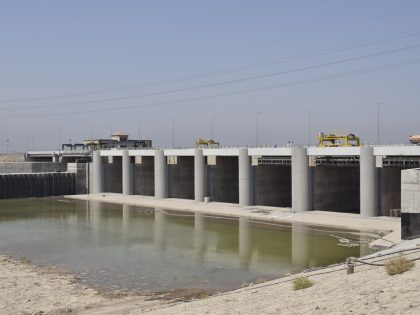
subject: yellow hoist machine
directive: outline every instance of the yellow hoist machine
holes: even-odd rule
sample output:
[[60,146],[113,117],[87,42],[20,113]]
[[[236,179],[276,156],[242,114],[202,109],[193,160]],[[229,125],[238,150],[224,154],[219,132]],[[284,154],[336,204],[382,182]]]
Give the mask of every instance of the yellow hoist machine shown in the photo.
[[319,133],[317,139],[318,137],[318,147],[347,147],[360,146],[360,138],[353,134],[340,135],[338,134],[329,134]]
[[196,146],[199,147],[210,147],[208,148],[215,147],[219,147],[220,145],[220,143],[215,141],[211,139],[203,139],[199,138],[196,142]]

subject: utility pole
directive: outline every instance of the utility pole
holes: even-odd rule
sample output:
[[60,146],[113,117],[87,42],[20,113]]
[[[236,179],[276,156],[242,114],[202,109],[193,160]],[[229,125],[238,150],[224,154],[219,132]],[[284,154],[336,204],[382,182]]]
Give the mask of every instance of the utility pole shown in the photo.
[[175,145],[175,120],[177,119],[172,119],[172,146],[174,149]]
[[6,153],[8,154],[9,153],[9,149],[10,139],[6,139]]
[[141,140],[141,121],[139,121],[138,124],[138,140]]
[[310,107],[308,110],[308,146],[310,146],[312,141],[311,142],[312,136],[312,115],[313,107]]
[[29,132],[27,132],[26,135],[26,152],[30,151],[29,150]]
[[259,145],[259,118],[260,114],[263,114],[263,112],[257,112],[256,119],[256,147],[260,146]]
[[111,150],[112,143],[112,139],[113,127],[111,123],[110,128],[110,133],[109,144],[109,148],[107,149]]
[[95,125],[91,125],[90,128],[90,139],[93,140],[94,134],[94,129]]
[[214,140],[214,121],[215,115],[212,115],[211,126],[211,139]]
[[58,128],[58,151],[62,150],[61,149],[61,128]]
[[377,145],[381,144],[380,143],[380,106],[384,103],[380,102],[377,105]]

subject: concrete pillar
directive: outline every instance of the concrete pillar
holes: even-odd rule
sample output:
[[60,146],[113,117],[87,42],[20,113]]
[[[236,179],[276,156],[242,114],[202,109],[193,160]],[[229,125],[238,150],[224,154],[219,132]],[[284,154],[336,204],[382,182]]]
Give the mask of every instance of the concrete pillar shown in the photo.
[[104,172],[102,159],[100,155],[100,151],[93,151],[93,178],[92,189],[92,193],[100,193],[104,191]]
[[239,206],[250,206],[252,203],[252,194],[251,183],[252,183],[250,159],[248,155],[248,149],[240,148],[239,151],[239,164],[238,162],[239,168]]
[[54,163],[58,163],[60,162],[60,158],[59,154],[54,153],[52,157],[52,162]]
[[306,148],[292,148],[292,211],[308,211],[312,210],[311,181],[310,171],[309,164],[309,160]]
[[132,195],[134,190],[133,169],[133,165],[132,165],[128,150],[124,150],[122,153],[122,191],[123,195]]
[[166,159],[164,155],[164,151],[162,150],[156,150],[155,153],[154,173],[155,175],[155,197],[159,199],[163,199],[168,197],[168,176]]
[[206,194],[207,188],[207,176],[205,160],[202,149],[197,149],[195,150],[194,159],[194,191],[195,201],[199,202],[203,202]]
[[365,217],[370,217],[377,216],[378,211],[377,188],[376,160],[373,151],[373,147],[361,147],[360,150],[360,214]]

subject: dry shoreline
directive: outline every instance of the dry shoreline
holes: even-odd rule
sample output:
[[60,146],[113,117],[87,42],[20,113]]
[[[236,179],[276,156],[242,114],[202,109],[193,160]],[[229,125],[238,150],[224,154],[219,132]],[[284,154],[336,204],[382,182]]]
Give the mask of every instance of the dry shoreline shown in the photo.
[[[140,296],[124,297],[116,299],[103,296],[96,291],[80,284],[74,277],[53,268],[36,267],[26,262],[19,262],[4,256],[0,256],[1,283],[0,288],[0,314],[81,314],[85,315],[116,314],[283,314],[418,314],[420,310],[420,301],[417,296],[420,289],[420,266],[416,265],[414,269],[403,274],[394,276],[387,275],[384,268],[365,265],[356,266],[354,274],[347,275],[343,265],[326,267],[322,269],[286,277],[213,296],[205,299],[186,302],[163,301]],[[380,258],[379,255],[410,247],[417,249],[406,253],[409,259],[420,258],[420,239],[398,245],[395,249],[373,254],[371,261],[378,261],[398,255],[394,254]],[[315,283],[313,287],[299,291],[293,291],[291,280],[300,275],[308,277]]]
[[[88,315],[105,314],[277,314],[368,314],[372,313],[385,314],[399,313],[416,314],[420,313],[420,301],[417,296],[420,289],[420,260],[413,270],[397,276],[388,276],[383,267],[365,266],[357,266],[354,274],[347,275],[342,265],[326,267],[321,270],[303,273],[315,282],[314,287],[299,291],[292,291],[290,280],[300,275],[293,275],[256,285],[224,293],[207,298],[186,303],[173,300],[168,301],[142,296],[123,296],[118,298],[106,296],[80,283],[76,277],[54,268],[37,267],[27,262],[17,261],[5,256],[0,256],[0,314],[84,314]],[[363,230],[372,232],[385,231],[392,232],[383,237],[390,241],[377,240],[384,245],[397,244],[390,249],[371,255],[372,257],[410,247],[419,248],[406,257],[415,258],[420,257],[420,239],[402,243],[399,237],[399,220],[388,218],[373,218],[367,219],[354,215],[325,213],[321,211],[310,213],[292,213],[287,209],[263,207],[250,207],[245,211],[237,206],[217,203],[205,204],[179,200],[159,200],[137,196],[123,196],[116,193],[84,196],[70,196],[73,198],[188,211],[197,211],[228,216],[243,216],[261,220],[309,223],[319,225]]]
[[25,259],[16,260],[8,256],[0,255],[0,314],[4,315],[25,314],[79,314],[110,306],[115,310],[120,303],[126,304],[130,304],[132,308],[138,309],[139,304],[145,310],[150,310],[160,306],[163,303],[157,299],[150,299],[150,296],[131,295],[121,291],[116,291],[104,293],[81,283],[79,278],[61,269],[53,267],[36,266]]

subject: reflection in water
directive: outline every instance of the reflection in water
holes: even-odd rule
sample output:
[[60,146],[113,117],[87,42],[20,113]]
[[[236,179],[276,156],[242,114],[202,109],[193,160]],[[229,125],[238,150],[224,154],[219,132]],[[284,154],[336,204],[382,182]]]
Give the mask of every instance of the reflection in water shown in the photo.
[[101,203],[97,201],[89,201],[88,207],[89,217],[90,226],[91,226],[93,231],[95,235],[98,235],[101,228],[101,221],[102,213],[101,215],[102,209],[102,203]]
[[[358,256],[359,252],[367,253],[368,249],[342,247],[337,245],[337,235],[347,237],[348,233],[338,232],[324,232],[306,225],[296,223],[292,225],[268,222],[258,222],[243,218],[229,218],[223,219],[200,213],[186,213],[161,209],[153,210],[135,206],[108,204],[95,201],[78,201],[55,198],[0,200],[0,253],[17,257],[26,257],[38,264],[63,266],[80,275],[83,281],[107,289],[125,288],[146,291],[166,290],[183,287],[208,288],[223,290],[237,288],[245,281],[252,282],[258,278],[273,279],[293,271],[297,272],[309,267],[321,266],[342,261],[348,256]],[[352,234],[353,239],[359,237]]]
[[241,268],[248,269],[249,267],[252,252],[251,251],[251,232],[250,223],[248,219],[246,218],[239,218],[239,264]]
[[154,219],[155,217],[154,226],[154,239],[155,243],[157,246],[161,251],[165,251],[166,245],[166,232],[167,228],[166,224],[167,216],[162,208],[155,208],[155,212]]
[[201,261],[203,261],[205,256],[206,248],[205,227],[205,215],[202,213],[198,212],[194,214],[194,248],[196,253],[196,257]]
[[307,227],[305,224],[294,222],[292,225],[292,260],[293,272],[297,272],[305,269],[309,267],[309,260],[311,248],[310,245],[310,236],[308,232]]

